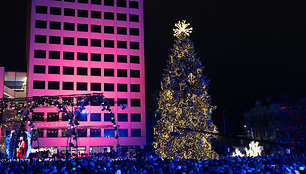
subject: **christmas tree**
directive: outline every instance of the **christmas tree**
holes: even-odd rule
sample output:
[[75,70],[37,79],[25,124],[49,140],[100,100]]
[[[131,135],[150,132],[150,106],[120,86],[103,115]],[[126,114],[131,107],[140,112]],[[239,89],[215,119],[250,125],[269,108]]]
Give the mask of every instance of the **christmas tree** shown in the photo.
[[214,135],[209,133],[217,133],[217,129],[211,120],[211,113],[216,107],[211,105],[211,99],[207,92],[208,88],[208,81],[203,74],[203,67],[201,64],[199,57],[197,57],[193,44],[189,38],[192,28],[189,27],[190,24],[183,20],[174,25],[177,27],[174,29],[175,43],[169,58],[165,72],[161,81],[161,90],[159,94],[157,112],[161,117],[158,121],[154,130],[155,140],[153,144],[156,152],[163,159],[204,159],[218,159],[218,155],[211,147],[211,139]]

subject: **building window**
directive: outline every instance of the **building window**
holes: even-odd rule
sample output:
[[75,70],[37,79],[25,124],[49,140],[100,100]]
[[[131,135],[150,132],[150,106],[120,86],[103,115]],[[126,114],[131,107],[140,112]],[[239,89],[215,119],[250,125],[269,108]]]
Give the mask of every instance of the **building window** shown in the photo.
[[101,68],[91,68],[91,76],[101,76]]
[[87,115],[89,114],[85,113],[81,113],[77,115],[78,122],[79,121],[87,121]]
[[114,69],[104,69],[104,76],[109,76],[114,77]]
[[41,14],[47,14],[47,6],[36,6],[36,13]]
[[60,51],[49,51],[49,59],[60,59]]
[[47,21],[37,20],[35,22],[35,28],[39,28],[46,29],[47,27]]
[[130,35],[139,36],[139,29],[137,28],[130,28]]
[[34,50],[34,58],[46,58],[46,51],[44,50]]
[[134,63],[139,64],[140,63],[140,59],[139,56],[132,56],[131,54],[130,59],[130,63]]
[[127,35],[127,28],[125,27],[117,27],[117,34],[126,35]]
[[112,113],[104,113],[104,122],[109,122],[113,119],[111,118],[114,118],[114,114]]
[[91,11],[91,18],[101,19],[101,11]]
[[117,55],[117,62],[123,63],[127,63],[127,55]]
[[45,89],[45,81],[33,81],[33,89]]
[[60,74],[60,67],[58,66],[49,66],[48,69],[48,74]]
[[45,69],[46,69],[44,65],[34,65],[34,73],[43,74],[45,74]]
[[66,45],[74,45],[74,38],[72,37],[64,37],[63,40],[63,44]]
[[57,81],[49,81],[48,84],[48,89],[51,90],[59,90],[59,82]]
[[74,52],[63,52],[63,59],[66,60],[74,60]]
[[78,67],[77,70],[77,75],[86,75],[87,76],[88,75],[88,71],[87,68],[83,67]]
[[78,38],[77,41],[77,45],[80,46],[88,46],[88,39],[84,38]]
[[114,41],[112,40],[104,40],[104,47],[113,48],[114,48]]
[[44,121],[44,113],[40,113],[36,112],[35,114],[33,111],[32,116],[32,121]]
[[141,137],[141,129],[131,129],[131,137]]
[[75,30],[75,24],[73,23],[69,23],[65,22],[64,25],[64,30],[73,31]]
[[101,83],[91,83],[91,91],[101,91]]
[[77,24],[77,31],[84,32],[88,32],[88,25],[86,24]]
[[140,107],[141,105],[140,99],[131,99],[131,106],[134,107]]
[[117,41],[117,48],[122,48],[126,49],[127,47],[127,41]]
[[50,21],[50,29],[61,30],[61,22]]
[[110,104],[110,106],[114,106],[115,102],[113,98],[109,98],[107,99]]
[[114,84],[112,83],[104,83],[104,91],[114,91]]
[[49,36],[49,44],[60,44],[61,43],[61,39],[60,36]]
[[129,16],[129,21],[134,22],[139,22],[139,15],[135,15],[131,14]]
[[131,86],[131,92],[140,92],[140,84],[131,84],[130,88]]
[[90,121],[101,121],[101,113],[91,113],[90,116]]
[[127,99],[123,98],[118,98],[117,104],[118,106],[123,105],[128,103]]
[[128,137],[128,129],[118,129],[119,137]]
[[117,84],[117,91],[120,92],[127,92],[127,84]]
[[45,35],[35,35],[35,43],[46,43],[46,39],[47,40]]
[[58,113],[47,113],[47,121],[59,121],[59,117]]
[[87,129],[78,129],[78,137],[87,137]]
[[50,14],[53,15],[61,15],[61,8],[55,7],[50,7]]
[[114,137],[114,129],[104,129],[104,137]]
[[90,137],[101,137],[101,129],[90,129]]
[[131,114],[131,122],[141,122],[141,114]]
[[87,83],[83,82],[77,82],[77,90],[82,91],[87,91]]
[[117,20],[120,21],[127,21],[127,15],[123,13],[117,13]]
[[64,9],[64,16],[75,16],[75,9],[65,8]]
[[91,61],[101,61],[101,54],[97,53],[91,53]]
[[101,40],[99,39],[91,39],[91,46],[94,47],[101,47]]
[[136,1],[129,1],[129,8],[133,8],[138,9],[139,7],[139,3]]
[[104,5],[107,6],[114,6],[114,0],[104,0]]
[[91,25],[91,32],[100,33],[101,33],[101,26],[99,25]]
[[47,137],[58,137],[58,129],[47,129]]
[[130,49],[134,49],[139,50],[139,42],[130,42]]
[[124,113],[118,113],[118,122],[128,122],[128,114]]
[[77,55],[77,60],[86,61],[88,61],[88,53],[84,53],[78,52]]
[[126,0],[117,0],[117,7],[127,7],[127,3]]
[[44,137],[44,129],[38,129],[38,136],[40,137]]
[[117,72],[117,77],[127,77],[127,70],[123,69],[118,69]]
[[68,137],[69,135],[69,129],[61,129],[62,133],[62,137]]
[[104,54],[104,62],[114,62],[114,55],[112,54]]
[[114,20],[114,13],[112,12],[104,12],[104,19],[113,20]]
[[88,0],[78,0],[78,3],[81,3],[88,4]]
[[63,82],[63,90],[74,90],[74,86],[73,82]]
[[114,27],[112,26],[104,26],[104,33],[113,34],[114,34]]
[[130,70],[130,76],[133,78],[140,78],[140,71],[138,70]]
[[91,0],[91,4],[101,5],[101,0]]
[[78,9],[78,17],[88,18],[88,10],[82,10]]
[[74,67],[65,67],[64,65],[63,70],[63,74],[66,75],[74,75]]

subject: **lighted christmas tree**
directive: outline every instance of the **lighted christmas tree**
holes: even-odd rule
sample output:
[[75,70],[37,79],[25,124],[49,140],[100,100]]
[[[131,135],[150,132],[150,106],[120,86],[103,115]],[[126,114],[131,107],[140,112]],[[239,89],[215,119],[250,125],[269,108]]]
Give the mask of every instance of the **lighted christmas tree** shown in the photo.
[[211,147],[211,139],[214,135],[209,133],[217,133],[217,129],[211,120],[211,113],[216,107],[211,105],[211,99],[207,92],[208,88],[208,81],[203,73],[203,67],[201,64],[200,59],[196,54],[193,44],[189,38],[192,28],[189,27],[190,24],[183,20],[177,23],[174,29],[175,43],[168,61],[166,70],[161,81],[161,90],[159,94],[157,111],[161,117],[158,121],[154,130],[155,140],[153,144],[155,148],[156,154],[160,155],[163,159],[212,159],[218,159],[218,155]]

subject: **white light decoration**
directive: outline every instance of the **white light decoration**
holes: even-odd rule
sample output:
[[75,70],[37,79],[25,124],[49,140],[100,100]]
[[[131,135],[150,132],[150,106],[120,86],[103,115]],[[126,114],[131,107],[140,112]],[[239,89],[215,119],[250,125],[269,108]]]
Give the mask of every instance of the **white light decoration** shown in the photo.
[[260,147],[258,142],[256,142],[252,141],[249,145],[249,149],[245,148],[244,149],[246,152],[246,156],[252,157],[261,156],[261,151],[262,153],[261,146]]
[[234,152],[233,152],[231,156],[234,157],[241,157],[246,156],[242,153],[241,152],[237,147]]
[[192,27],[188,28],[190,24],[191,23],[186,23],[186,20],[182,20],[175,24],[175,28],[173,29],[174,33],[174,36],[177,37],[181,35],[182,34],[188,36],[192,33],[193,28]]

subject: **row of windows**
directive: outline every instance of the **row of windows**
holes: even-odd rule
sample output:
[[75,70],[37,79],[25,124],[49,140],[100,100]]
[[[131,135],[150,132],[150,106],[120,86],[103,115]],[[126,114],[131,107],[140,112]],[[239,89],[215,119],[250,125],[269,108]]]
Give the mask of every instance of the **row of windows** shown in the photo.
[[[45,58],[47,57],[46,52],[46,50],[34,50],[34,58]],[[89,57],[88,53],[80,52],[79,52],[76,54],[77,60],[84,61],[88,61]],[[75,55],[74,52],[63,52],[63,54],[62,58],[65,60],[73,60],[75,59]],[[61,55],[61,52],[59,51],[49,51],[49,59],[60,59]],[[93,61],[101,61],[101,54],[99,53],[91,53],[90,56],[90,60]],[[104,62],[114,62],[115,58],[116,57],[112,54],[104,54]],[[117,55],[117,62],[122,63],[127,63],[127,55]],[[130,63],[134,63],[139,64],[140,62],[139,56],[130,55]]]
[[[46,72],[46,66],[44,65],[34,65],[34,73],[41,74],[45,74]],[[48,74],[60,74],[60,66],[48,66]],[[77,73],[75,74],[79,75],[88,76],[88,68],[86,67],[77,67]],[[74,67],[70,67],[64,66],[63,69],[63,75],[74,75]],[[101,68],[90,68],[90,75],[93,76],[101,76]],[[117,69],[117,77],[127,77],[127,70],[125,69]],[[138,70],[130,70],[130,77],[133,78],[140,78],[140,71]],[[114,69],[104,69],[104,76],[113,77],[114,77]]]
[[[32,114],[32,120],[35,121],[45,121],[44,114],[45,113],[36,112]],[[47,121],[51,122],[54,121],[59,121],[59,114],[57,113],[47,113]],[[119,122],[128,122],[128,114],[126,113],[118,113],[117,116],[118,116],[116,120]],[[90,116],[90,121],[101,121],[101,113],[90,113],[89,118]],[[141,122],[141,114],[131,114],[130,117],[130,121],[133,122]],[[104,122],[111,122],[111,121],[112,116],[114,119],[114,114],[106,113],[104,113]],[[88,119],[88,115],[86,114],[82,114],[78,116],[78,120],[81,121],[87,121]],[[118,104],[123,104],[127,103],[127,99],[118,99]],[[68,121],[68,116],[64,114],[62,114],[62,121]]]
[[[61,44],[61,37],[59,36],[49,36],[49,44]],[[63,37],[63,45],[75,45],[75,38],[73,37]],[[47,43],[47,36],[43,35],[35,35],[35,43]],[[87,46],[89,45],[88,40],[87,38],[77,38],[77,46]],[[101,47],[101,39],[90,39],[90,46],[93,47]],[[104,47],[107,48],[114,48],[114,40],[104,40]],[[127,41],[121,41],[117,40],[117,48],[120,48],[127,49]],[[139,50],[139,42],[130,42],[130,49],[134,49]]]
[[[90,18],[98,19],[102,19],[102,12],[100,11],[91,11],[85,10],[78,9],[76,15],[76,10],[74,9],[68,8],[64,8],[64,16],[70,16],[75,17],[75,16],[84,18],[88,18],[90,13]],[[61,15],[62,13],[62,9],[59,7],[50,7],[50,14],[53,15]],[[36,13],[41,14],[47,14],[47,6],[36,6]],[[104,19],[109,20],[115,20],[115,13],[111,12],[104,12]],[[127,14],[123,13],[117,13],[116,16],[118,21],[127,21]],[[129,14],[129,21],[134,22],[139,22],[139,15],[133,14]]]
[[[119,7],[127,7],[127,3],[129,6],[129,8],[133,8],[138,9],[139,7],[139,3],[138,1],[134,1],[130,0],[128,4],[127,1],[128,0],[117,0],[116,2],[116,6]],[[56,1],[72,2],[76,2],[84,4],[88,4],[89,2],[89,0],[53,0]],[[104,5],[107,6],[115,6],[115,1],[113,0],[104,0]],[[102,5],[102,0],[91,0],[90,3],[96,5]]]
[[[47,129],[47,131],[46,133],[47,137],[58,137],[59,135],[59,130],[57,129]],[[90,137],[101,137],[101,129],[90,129]],[[104,129],[104,137],[113,137],[115,136],[115,132],[114,129]],[[131,129],[131,132],[130,137],[141,137],[141,129]],[[119,137],[129,137],[128,133],[128,129],[118,129]],[[87,129],[78,129],[78,137],[88,137],[87,133]],[[60,136],[64,137],[68,137],[69,133],[69,130],[67,129],[61,129],[62,135]],[[43,129],[38,129],[38,133],[39,137],[44,137],[43,131],[45,130]]]
[[[51,90],[60,90],[60,82],[56,81],[49,81],[48,84],[48,89]],[[87,91],[88,89],[88,84],[85,82],[77,82],[76,85],[76,90],[81,91]],[[45,89],[45,81],[33,81],[33,89]],[[74,82],[63,82],[62,85],[62,90],[74,90]],[[101,91],[101,83],[90,83],[90,91]],[[109,83],[110,84],[106,83],[104,85],[104,91],[114,91],[114,87],[113,84]],[[138,85],[134,86],[131,85],[131,92],[137,91],[138,92],[140,91],[140,87]],[[121,86],[123,87],[120,87],[121,92],[127,92],[126,86]],[[125,84],[121,84],[119,85],[123,85]],[[116,89],[119,90],[119,89],[120,88]]]
[[[57,30],[61,30],[62,28],[65,30],[70,31],[74,31],[76,30],[80,32],[86,32],[90,31],[95,33],[101,33],[101,25],[90,25],[90,30],[89,29],[89,25],[87,24],[79,24],[75,25],[75,23],[70,23],[66,22],[62,23],[64,24],[63,27],[61,22],[54,21],[50,21],[49,24],[49,29]],[[40,20],[36,20],[35,22],[35,26],[36,28],[47,29],[47,21]],[[104,33],[110,34],[114,34],[115,32],[115,27],[113,26],[104,26]],[[127,35],[127,28],[125,27],[117,27],[117,34],[123,35]],[[139,29],[137,28],[130,28],[129,30],[129,34],[135,36],[139,36]],[[77,29],[75,29],[75,27],[76,25]]]

